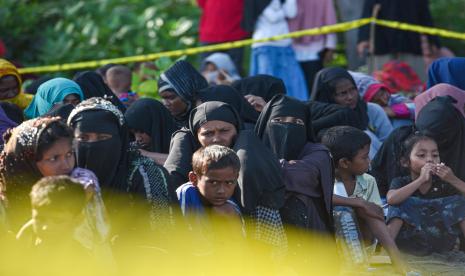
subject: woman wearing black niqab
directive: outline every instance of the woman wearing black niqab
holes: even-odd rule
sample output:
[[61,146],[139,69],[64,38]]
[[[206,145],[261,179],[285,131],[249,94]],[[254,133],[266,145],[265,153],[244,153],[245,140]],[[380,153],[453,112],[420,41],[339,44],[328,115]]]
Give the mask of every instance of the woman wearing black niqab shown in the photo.
[[282,94],[286,94],[286,88],[283,81],[281,79],[271,76],[261,74],[263,75],[259,75],[243,78],[241,80],[235,81],[232,85],[237,91],[241,92],[244,96],[248,95],[252,95],[260,97],[266,102],[270,101],[275,95]]
[[84,99],[89,99],[93,97],[99,97],[104,98],[109,101],[119,109],[123,114],[126,110],[126,108],[119,99],[105,83],[102,77],[97,73],[93,71],[86,71],[84,72],[80,72],[75,75],[74,80],[81,88],[84,95]]
[[[68,124],[73,128],[76,139],[75,143],[77,164],[81,167],[93,171],[97,176],[101,184],[102,190],[109,190],[143,196],[150,204],[152,222],[160,223],[159,218],[165,218],[169,210],[168,177],[165,170],[150,159],[142,156],[136,151],[130,150],[129,145],[128,132],[123,115],[113,104],[103,98],[91,98],[80,103],[71,113],[68,119]],[[125,209],[120,206],[119,211]]]
[[331,201],[334,182],[334,175],[332,161],[329,152],[323,145],[314,143],[312,127],[308,107],[303,103],[295,99],[282,95],[277,95],[266,106],[260,116],[255,129],[256,134],[263,142],[280,160],[286,187],[286,202],[281,210],[281,214],[285,223],[306,229],[311,229],[323,232],[332,232],[332,206]]
[[[143,150],[143,154],[155,160],[161,159],[159,164],[163,165],[166,160],[169,149],[172,134],[176,131],[176,125],[174,119],[166,108],[159,101],[152,99],[145,98],[136,101],[129,107],[124,115],[127,125],[131,132],[135,133],[136,141],[139,145],[145,146]],[[141,137],[145,137],[139,133],[143,133],[149,136],[150,141],[143,141]]]

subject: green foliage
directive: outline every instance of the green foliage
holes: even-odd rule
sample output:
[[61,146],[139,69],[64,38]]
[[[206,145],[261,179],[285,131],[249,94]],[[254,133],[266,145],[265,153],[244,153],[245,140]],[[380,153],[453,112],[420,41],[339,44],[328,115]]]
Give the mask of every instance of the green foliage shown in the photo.
[[8,58],[19,60],[25,64],[41,65],[127,56],[163,51],[169,49],[179,49],[189,47],[195,44],[196,39],[199,11],[192,0],[124,0],[57,1],[47,0],[39,1],[1,0],[2,4],[0,10],[0,36],[4,39],[10,50]]
[[[434,21],[436,27],[459,32],[465,32],[465,0],[430,0],[430,7]],[[444,46],[448,47],[458,56],[465,56],[465,41],[461,40],[458,40],[441,38],[441,41]]]

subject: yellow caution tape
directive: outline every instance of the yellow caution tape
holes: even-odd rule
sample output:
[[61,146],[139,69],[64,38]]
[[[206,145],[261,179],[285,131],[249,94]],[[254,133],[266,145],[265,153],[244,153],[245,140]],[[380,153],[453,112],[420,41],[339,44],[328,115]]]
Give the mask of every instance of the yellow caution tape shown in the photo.
[[397,29],[450,38],[465,40],[465,33],[455,32],[441,29],[409,24],[395,21],[390,21],[373,18],[364,18],[362,19],[304,30],[294,32],[286,34],[258,40],[248,39],[237,41],[185,49],[177,50],[141,55],[117,58],[71,63],[43,66],[23,68],[18,69],[21,74],[65,71],[70,70],[76,70],[99,67],[109,63],[122,64],[155,60],[164,57],[177,57],[185,55],[193,55],[206,52],[220,51],[252,45],[254,43],[266,42],[280,40],[290,38],[296,38],[304,36],[309,36],[322,35],[331,33],[344,32],[370,24],[374,24],[385,27]]

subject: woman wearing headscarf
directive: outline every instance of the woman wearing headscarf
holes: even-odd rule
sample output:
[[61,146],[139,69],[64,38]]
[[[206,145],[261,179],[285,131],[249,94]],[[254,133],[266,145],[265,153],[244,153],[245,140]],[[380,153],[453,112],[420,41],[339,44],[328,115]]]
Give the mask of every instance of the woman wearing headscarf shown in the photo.
[[146,156],[152,159],[159,165],[163,165],[167,158],[172,134],[176,131],[176,127],[174,119],[166,108],[157,100],[145,98],[136,101],[129,107],[124,115],[130,132],[135,136],[135,141],[142,155]]
[[284,222],[304,229],[310,229],[328,233],[333,231],[332,220],[332,206],[331,201],[334,182],[334,174],[331,157],[328,150],[323,145],[314,143],[312,126],[308,108],[304,103],[283,95],[278,95],[270,101],[262,112],[256,126],[255,131],[257,135],[263,142],[280,160],[286,187],[286,200],[281,212]]
[[[183,129],[177,132],[173,137],[169,156],[165,166],[176,179],[178,186],[188,181],[187,176],[192,169],[191,163],[192,155],[198,148],[216,144],[234,149],[238,155],[241,162],[241,168],[238,181],[238,189],[235,195],[235,200],[241,207],[243,213],[252,217],[254,224],[249,230],[253,233],[252,237],[278,247],[285,246],[286,240],[278,210],[282,207],[284,196],[283,184],[278,161],[273,155],[257,138],[252,131],[242,130],[242,121],[234,108],[224,102],[210,101],[200,105],[191,112],[189,120],[189,129]],[[266,231],[267,227],[271,227],[271,231]]]
[[428,79],[427,88],[430,88],[437,84],[442,83],[446,83],[457,87],[461,89],[461,90],[465,90],[464,68],[465,68],[465,58],[456,57],[458,58],[442,58],[437,60],[433,62],[429,68],[428,73]]
[[244,95],[248,101],[257,111],[261,112],[266,102],[270,101],[275,95],[280,94],[286,94],[286,88],[282,80],[269,75],[257,75],[255,76],[247,77],[240,80],[234,82],[231,86]]
[[363,130],[371,137],[370,158],[374,157],[381,144],[391,132],[393,128],[385,112],[379,105],[372,103],[365,103],[359,95],[355,81],[349,73],[345,69],[338,67],[322,69],[316,76],[311,99],[317,101],[342,105],[351,108],[357,114],[358,120],[361,124],[361,130]]
[[181,60],[174,64],[161,75],[158,81],[158,92],[162,99],[162,102],[172,115],[174,117],[179,128],[187,126],[190,111],[195,107],[195,96],[198,91],[208,86],[208,84],[204,77],[189,63],[187,61]]
[[441,83],[433,86],[424,92],[419,95],[414,99],[416,111],[415,117],[417,118],[419,113],[423,108],[425,106],[432,100],[437,97],[445,96],[449,96],[456,100],[452,103],[458,111],[465,117],[465,91],[454,86],[446,83]]
[[230,85],[234,81],[238,80],[241,78],[238,73],[233,61],[229,55],[225,53],[217,52],[208,56],[203,62],[201,67],[203,75],[209,84],[221,84]]
[[[96,234],[103,240],[108,239],[109,229],[105,208],[101,196],[99,183],[93,172],[75,165],[75,159],[72,148],[73,135],[71,129],[58,117],[41,117],[24,122],[7,134],[5,147],[0,157],[0,183],[1,193],[5,194],[8,202],[7,209],[11,230],[15,231],[30,218],[30,201],[29,194],[33,185],[44,176],[67,175],[77,179],[91,196],[86,209],[86,214],[92,230],[83,228],[87,231],[97,230]],[[88,246],[92,246],[93,241],[87,236],[81,236],[79,240]]]
[[26,94],[21,91],[22,84],[22,80],[20,75],[16,67],[11,63],[4,59],[0,59],[0,100],[9,102],[15,104],[22,109],[24,109],[28,106],[32,99],[32,96]]
[[76,105],[83,100],[83,94],[81,89],[78,84],[71,80],[63,78],[55,78],[46,82],[39,86],[38,90],[29,106],[25,109],[24,113],[26,118],[30,119],[38,117],[43,115],[50,111],[56,103],[57,104],[63,103],[65,104],[69,103],[75,105]]
[[[280,78],[284,81],[289,95],[297,98],[301,100],[308,100],[307,86],[301,69],[295,57],[295,54],[291,46],[293,40],[289,39],[282,39],[273,41],[253,43],[252,50],[250,68],[250,76],[261,74],[268,74]],[[270,0],[266,1],[262,0],[251,0],[245,2],[244,17],[244,25],[247,31],[253,32],[252,37],[255,41],[289,33],[289,29],[287,20],[293,18],[297,15],[297,5],[296,0]]]
[[[78,166],[92,170],[98,178],[104,191],[117,191],[134,195],[139,195],[144,198],[150,207],[150,218],[145,221],[151,223],[153,227],[158,226],[162,227],[166,225],[170,206],[170,197],[168,193],[168,177],[166,171],[152,160],[139,154],[139,151],[130,149],[127,127],[123,115],[118,108],[105,99],[99,98],[91,98],[80,103],[71,113],[68,119],[68,123],[74,130],[76,158]],[[123,212],[128,211],[117,205],[110,208],[114,215]]]
[[249,103],[242,95],[239,91],[230,86],[222,85],[217,85],[203,89],[198,92],[197,101],[197,105],[205,102],[214,101],[218,101],[222,102],[227,103],[233,107],[239,114],[244,123],[245,128],[253,128],[253,126],[257,120],[260,113],[254,109]]
[[113,103],[123,114],[126,110],[126,108],[116,95],[112,91],[104,81],[104,79],[97,73],[93,71],[84,71],[86,72],[81,72],[75,75],[74,80],[81,88],[84,96],[84,99],[88,99],[94,97],[101,97],[106,99]]

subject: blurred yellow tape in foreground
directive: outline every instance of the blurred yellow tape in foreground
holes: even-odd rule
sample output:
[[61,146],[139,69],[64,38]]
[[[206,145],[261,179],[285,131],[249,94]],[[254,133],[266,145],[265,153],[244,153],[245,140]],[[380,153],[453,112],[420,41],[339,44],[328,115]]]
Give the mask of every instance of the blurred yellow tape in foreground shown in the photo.
[[310,36],[321,35],[330,33],[345,32],[350,30],[359,28],[370,23],[385,27],[409,31],[455,39],[465,40],[465,33],[456,32],[435,28],[409,24],[395,21],[390,21],[373,18],[366,18],[347,22],[294,32],[269,38],[257,40],[249,39],[212,45],[198,47],[150,54],[99,60],[71,63],[43,66],[24,68],[20,68],[19,71],[22,74],[33,73],[56,72],[72,70],[79,70],[89,68],[95,68],[109,63],[122,64],[155,60],[164,57],[177,57],[185,55],[193,55],[206,52],[219,51],[252,45],[253,43],[279,40],[289,38],[295,38],[305,36]]

